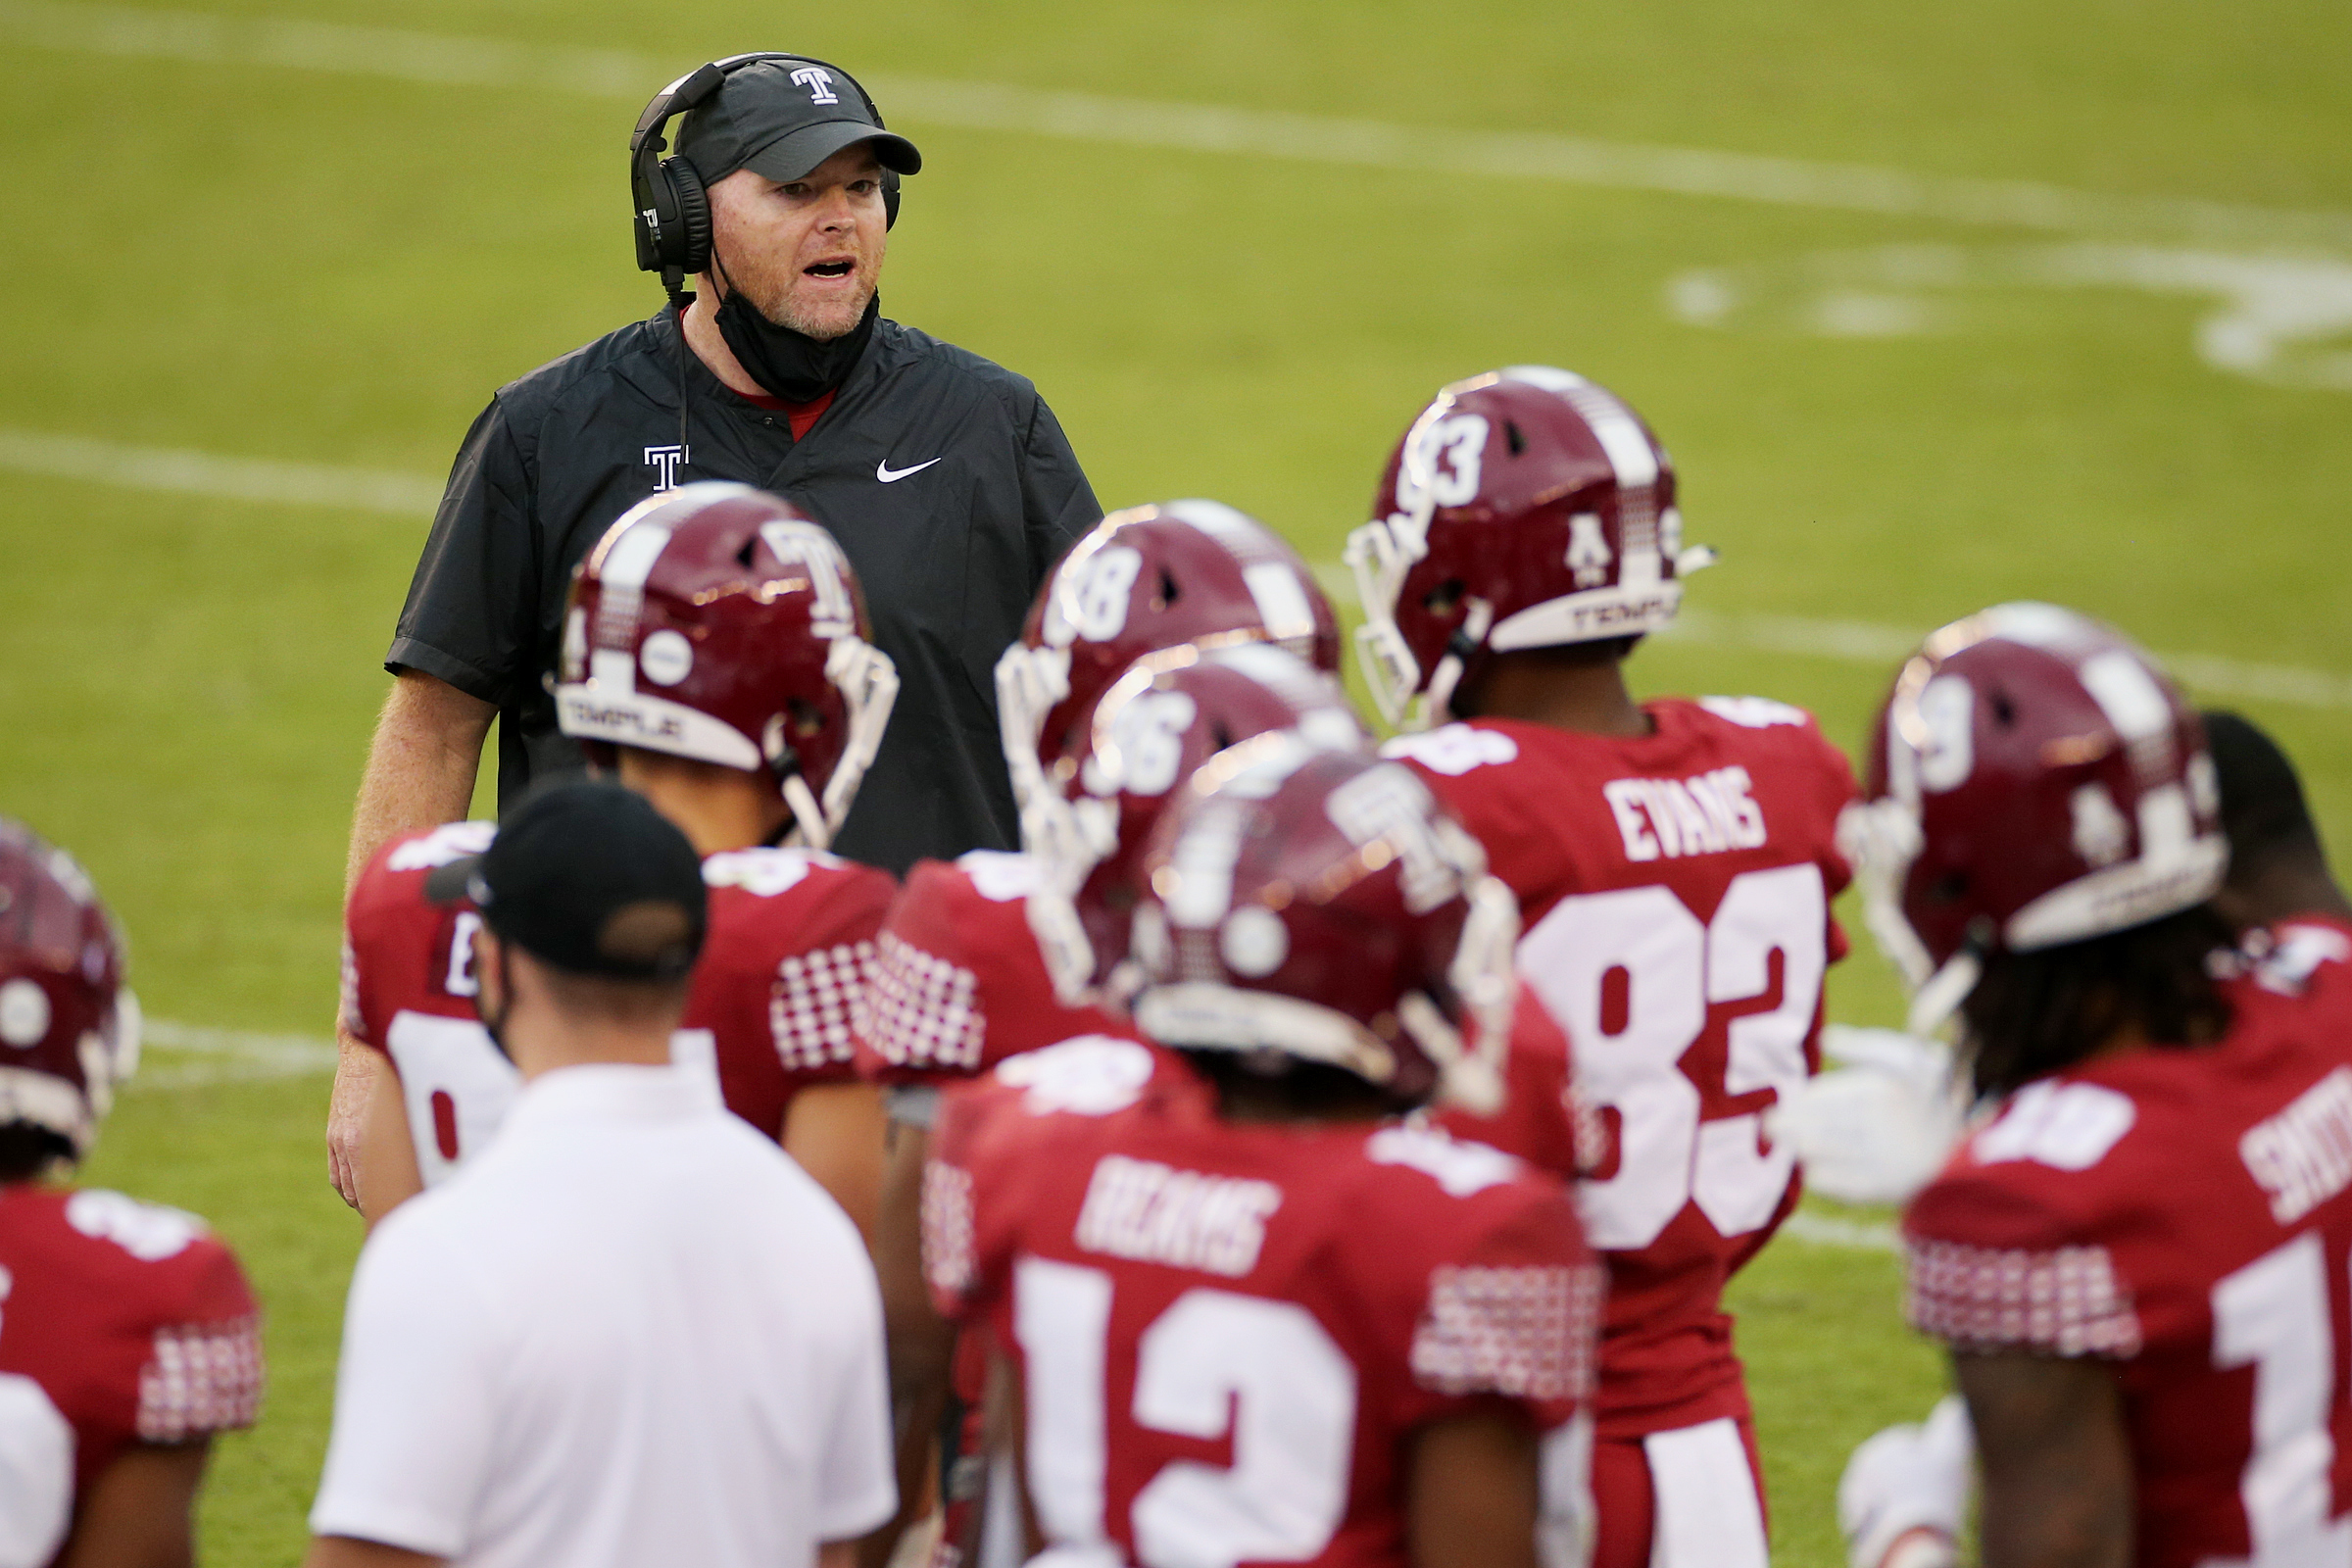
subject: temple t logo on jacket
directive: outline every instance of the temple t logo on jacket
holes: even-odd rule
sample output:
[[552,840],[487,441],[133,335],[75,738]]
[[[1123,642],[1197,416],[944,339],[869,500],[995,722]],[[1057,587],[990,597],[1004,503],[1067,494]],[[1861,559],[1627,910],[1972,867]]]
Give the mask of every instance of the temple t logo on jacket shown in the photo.
[[644,447],[644,462],[655,470],[654,494],[658,494],[677,489],[679,469],[690,461],[688,449],[684,446],[674,444]]

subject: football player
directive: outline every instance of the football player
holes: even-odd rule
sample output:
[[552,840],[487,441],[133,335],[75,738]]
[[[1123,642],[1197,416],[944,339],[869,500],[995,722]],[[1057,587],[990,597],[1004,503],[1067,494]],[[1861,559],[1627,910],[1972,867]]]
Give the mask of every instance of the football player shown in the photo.
[[[908,1512],[920,1506],[922,1458],[947,1398],[954,1335],[933,1310],[920,1274],[918,1198],[936,1085],[971,1076],[1009,1056],[1085,1035],[1128,1032],[1088,1003],[1058,993],[1027,903],[1051,856],[1066,888],[1093,876],[1109,885],[1122,848],[1131,854],[1176,783],[1224,746],[1272,728],[1300,727],[1326,744],[1362,747],[1369,737],[1330,675],[1339,662],[1338,620],[1303,561],[1263,524],[1216,502],[1187,501],[1113,514],[1058,563],[999,672],[1004,746],[1030,854],[971,853],[952,864],[926,860],[913,867],[880,936],[869,1027],[860,1046],[861,1070],[891,1087],[892,1135],[875,1250],[892,1341],[892,1372],[903,1443],[902,1502]],[[1066,931],[1055,936],[1062,967],[1084,966],[1082,944]],[[975,1401],[980,1367],[965,1353],[962,1389]]]
[[[2238,934],[2239,963],[2257,962],[2273,973],[2324,974],[2319,965],[2341,957],[2352,935],[2352,906],[2333,875],[2294,767],[2274,740],[2252,722],[2233,712],[2207,710],[2201,716],[2220,795],[2222,827],[2229,846],[2229,870],[2211,906]],[[1925,1423],[1891,1426],[1858,1446],[1839,1489],[1839,1507],[1857,1568],[1878,1568],[1892,1542],[1916,1534],[1916,1553],[1938,1562],[1959,1529],[1973,1482],[1974,1449],[1964,1404],[1956,1396],[1942,1401]],[[1907,1200],[1936,1172],[1931,1171],[1901,1197]],[[1957,1134],[1936,1146],[1947,1155]]]
[[[1262,523],[1219,503],[1193,499],[1113,513],[1070,549],[1047,577],[1019,640],[1000,660],[998,681],[1003,742],[1028,851],[1053,843],[1075,849],[1067,828],[1079,817],[1100,825],[1107,801],[1146,798],[1115,784],[1094,790],[1078,775],[1092,758],[1097,709],[1139,659],[1164,649],[1270,644],[1331,675],[1338,670],[1339,621],[1297,552]],[[1038,882],[1040,862],[1033,855],[983,851],[912,866],[879,941],[874,1011],[859,1054],[874,1081],[912,1086],[978,1073],[1004,1057],[1102,1027],[1101,1013],[1057,1000],[1025,913],[1025,896]],[[1150,750],[1170,702],[1118,705]],[[894,1096],[894,1114],[920,1128],[929,1098],[920,1094]],[[894,1168],[920,1181],[921,1150],[894,1152]]]
[[15,822],[0,817],[0,1563],[183,1566],[194,1560],[194,1506],[214,1435],[254,1423],[264,1379],[257,1302],[233,1254],[192,1215],[98,1189],[77,1189],[49,1180],[86,1154],[118,1083],[134,1069],[138,1047],[137,1004],[122,983],[123,945],[79,864]]
[[[883,1138],[877,1091],[856,1082],[852,1032],[877,930],[897,886],[886,873],[827,855],[886,725],[897,681],[888,658],[870,645],[858,584],[833,538],[790,504],[742,485],[701,482],[651,498],[621,517],[580,565],[567,609],[558,719],[598,760],[678,825],[703,856],[711,920],[677,1049],[713,1069],[729,1107],[785,1147],[871,1232]],[[392,842],[356,884],[348,914],[347,1027],[392,1059],[401,1093],[374,1097],[363,1179],[363,1207],[370,1218],[458,1166],[497,1127],[517,1088],[514,1072],[473,1014],[472,937],[479,916],[434,882],[488,844],[489,824],[460,823]]]
[[1122,905],[1080,915],[1114,951],[1133,932],[1133,1022],[1181,1060],[1152,1073],[1145,1046],[1107,1040],[1046,1074],[1033,1054],[948,1095],[924,1192],[926,1266],[944,1311],[988,1334],[993,1467],[1019,1484],[990,1489],[988,1538],[1060,1562],[1169,1568],[1249,1562],[1529,1568],[1582,1561],[1588,1426],[1575,1417],[1587,1390],[1600,1285],[1564,1185],[1506,1154],[1404,1120],[1406,1110],[1457,1089],[1491,1102],[1512,998],[1513,905],[1471,838],[1401,766],[1275,733],[1225,752],[1184,788],[1126,877]]
[[[2216,771],[2200,722],[2149,658],[2107,626],[2048,605],[2008,604],[1942,628],[1901,668],[1871,742],[1869,797],[1852,831],[1876,931],[1916,985],[1915,1025],[1956,1011],[1974,1091],[1990,1109],[1904,1217],[1910,1320],[1947,1345],[1983,1463],[1982,1547],[1987,1564],[2330,1563],[2352,1561],[2352,1491],[2340,1479],[2352,1423],[2346,1319],[2352,1237],[2352,931],[2339,914],[2298,914],[2289,939],[2243,957],[2217,903],[2228,856]],[[1932,1483],[1951,1498],[1954,1412],[1938,1412],[1926,1442],[1858,1455],[1841,1499],[1856,1562],[1927,1565],[1952,1561],[1958,1504],[1938,1521],[1902,1517],[1905,1502]]]
[[[1725,1283],[1767,1240],[1798,1197],[1792,1157],[1763,1134],[1762,1116],[1817,1064],[1823,973],[1846,949],[1829,905],[1850,876],[1834,832],[1853,790],[1849,766],[1804,711],[1757,697],[1634,702],[1621,667],[1637,642],[1676,614],[1685,574],[1711,557],[1684,547],[1672,464],[1638,415],[1610,392],[1564,369],[1520,366],[1449,385],[1414,420],[1391,458],[1369,521],[1347,546],[1369,619],[1359,634],[1366,676],[1386,716],[1413,731],[1392,744],[1480,840],[1522,910],[1519,970],[1574,1043],[1581,1090],[1614,1137],[1580,1196],[1589,1237],[1612,1275],[1601,1359],[1593,1472],[1601,1568],[1694,1564],[1749,1568],[1767,1561],[1765,1513],[1747,1397],[1720,1298]],[[1560,1152],[1521,1146],[1515,1153],[1572,1170]]]

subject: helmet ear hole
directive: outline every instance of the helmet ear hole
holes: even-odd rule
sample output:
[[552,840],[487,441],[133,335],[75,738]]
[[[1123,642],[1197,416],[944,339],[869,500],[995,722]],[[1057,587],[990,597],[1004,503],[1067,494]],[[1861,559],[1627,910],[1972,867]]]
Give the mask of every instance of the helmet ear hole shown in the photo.
[[1526,450],[1528,444],[1523,432],[1515,420],[1505,420],[1504,428],[1509,454],[1515,458],[1522,456]]
[[1965,897],[1969,888],[1969,879],[1964,872],[1955,871],[1947,873],[1936,881],[1929,890],[1928,897],[1933,901],[1945,904],[1957,903]]
[[1466,587],[1459,578],[1449,578],[1429,592],[1423,599],[1423,608],[1432,614],[1440,616],[1449,615],[1460,606]]
[[757,536],[748,537],[733,559],[747,571],[753,569],[753,556],[758,541]]
[[1180,587],[1169,569],[1163,565],[1159,571],[1159,593],[1153,609],[1163,610],[1175,604],[1181,595]]
[[2015,706],[2005,690],[1996,689],[1991,695],[1990,705],[1995,721],[2003,728],[2013,727],[2017,718]]

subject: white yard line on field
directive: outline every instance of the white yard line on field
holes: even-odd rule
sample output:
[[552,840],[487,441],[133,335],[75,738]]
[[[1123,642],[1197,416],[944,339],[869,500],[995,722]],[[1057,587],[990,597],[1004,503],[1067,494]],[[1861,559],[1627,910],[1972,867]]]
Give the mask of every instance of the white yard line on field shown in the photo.
[[[1258,156],[1379,169],[1473,174],[1554,183],[1946,220],[2063,233],[2185,238],[2211,243],[2352,247],[2352,213],[2263,208],[2192,199],[2116,195],[2034,182],[1943,177],[1872,167],[1535,133],[1483,132],[1354,119],[1176,103],[884,74],[869,82],[893,114],[917,122],[1158,149]],[[438,85],[546,88],[641,103],[677,65],[613,51],[541,46],[334,23],[32,0],[0,0],[0,38],[51,50],[355,74]]]
[[125,1091],[191,1088],[220,1083],[271,1079],[332,1072],[338,1056],[333,1042],[304,1036],[237,1031],[149,1017],[142,1028],[144,1046],[152,1054],[148,1062],[124,1084]]
[[308,505],[402,514],[424,520],[432,515],[444,487],[424,476],[357,468],[228,457],[190,450],[138,447],[67,435],[0,428],[0,469],[148,490],[261,503]]

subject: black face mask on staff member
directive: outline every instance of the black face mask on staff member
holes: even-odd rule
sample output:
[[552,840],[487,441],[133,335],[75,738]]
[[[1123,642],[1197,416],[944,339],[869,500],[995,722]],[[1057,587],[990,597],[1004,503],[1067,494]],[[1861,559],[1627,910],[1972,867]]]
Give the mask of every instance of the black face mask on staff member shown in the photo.
[[728,290],[715,315],[715,322],[726,344],[746,372],[771,395],[791,404],[808,404],[840,384],[856,364],[872,334],[879,309],[878,292],[870,298],[858,323],[850,331],[830,340],[819,340],[767,318],[726,275],[723,260],[713,255],[713,265]]
[[[886,223],[895,223],[900,202],[900,176],[920,171],[921,155],[907,139],[887,130],[869,94],[841,69],[796,55],[745,55],[708,65],[674,83],[649,105],[632,137],[632,178],[639,221],[639,266],[660,273],[679,310],[683,372],[684,277],[714,270],[727,292],[714,318],[723,339],[749,375],[772,395],[794,404],[813,401],[845,380],[870,339],[878,313],[878,295],[846,335],[823,342],[769,319],[733,283],[715,250],[708,186],[745,168],[782,184],[805,177],[834,154],[852,145],[866,144],[882,167]],[[660,161],[662,124],[677,113],[687,115],[678,139],[679,156]]]

